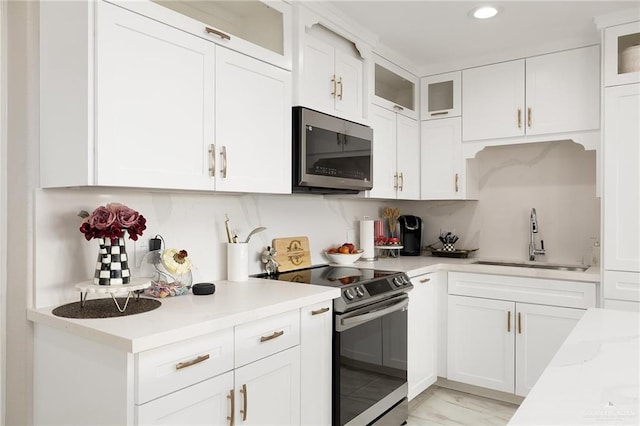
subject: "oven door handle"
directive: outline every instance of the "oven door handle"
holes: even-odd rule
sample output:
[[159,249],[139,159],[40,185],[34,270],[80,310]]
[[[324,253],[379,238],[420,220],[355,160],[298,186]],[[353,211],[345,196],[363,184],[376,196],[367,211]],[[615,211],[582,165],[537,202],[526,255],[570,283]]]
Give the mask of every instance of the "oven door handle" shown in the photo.
[[340,332],[364,323],[384,316],[397,311],[405,310],[409,302],[408,297],[404,297],[399,301],[381,308],[370,311],[363,314],[338,319],[340,320],[336,324],[336,331]]

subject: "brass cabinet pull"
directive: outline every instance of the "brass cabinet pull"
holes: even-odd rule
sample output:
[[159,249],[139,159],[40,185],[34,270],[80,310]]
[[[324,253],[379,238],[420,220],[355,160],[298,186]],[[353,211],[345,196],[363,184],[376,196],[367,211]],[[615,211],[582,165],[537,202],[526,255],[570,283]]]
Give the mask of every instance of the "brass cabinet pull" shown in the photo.
[[420,283],[426,283],[430,281],[432,279],[428,278],[424,278],[426,279],[422,279],[421,278]]
[[211,176],[215,176],[215,144],[210,144],[209,151],[209,161],[210,165],[209,170],[209,175]]
[[517,317],[518,324],[517,326],[518,330],[518,334],[522,334],[521,329],[521,312],[518,312]]
[[211,355],[208,354],[200,356],[192,360],[176,364],[176,370],[179,370],[199,363],[209,359]]
[[519,130],[521,127],[522,129],[522,110],[519,108],[518,107],[517,114],[517,122]]
[[530,129],[532,125],[532,108],[529,107],[527,111],[527,124]]
[[213,34],[221,38],[222,39],[230,40],[230,36],[227,34],[209,27],[206,27],[205,30],[208,34]]
[[397,191],[398,189],[398,175],[396,172],[394,175],[394,190]]
[[240,393],[243,394],[243,409],[239,410],[242,415],[242,420],[246,422],[247,414],[248,397],[246,385],[247,384],[243,384]]
[[235,408],[235,396],[234,389],[229,390],[229,395],[227,395],[227,399],[230,399],[230,416],[227,416],[227,420],[229,420],[230,421],[229,426],[234,426]]
[[311,315],[317,315],[325,313],[329,311],[330,309],[329,307],[325,307],[320,309],[311,311]]
[[220,155],[222,160],[223,164],[221,172],[222,177],[225,178],[227,177],[227,155],[226,146],[222,146]]
[[450,112],[448,111],[442,111],[438,112],[430,113],[431,117],[432,116],[446,115]]
[[404,111],[404,108],[403,107],[398,105],[394,105],[393,108],[399,111]]
[[283,329],[282,331],[276,332],[268,336],[262,336],[260,339],[260,343],[265,342],[274,339],[283,335],[284,333]]
[[511,330],[511,311],[508,311],[507,322],[507,330],[509,334]]
[[459,175],[457,172],[455,175],[455,191],[456,193],[459,192]]
[[399,190],[402,191],[403,191],[403,186],[404,182],[403,173],[401,172],[399,176],[400,181],[399,186]]
[[340,91],[338,95],[338,99],[341,100],[343,99],[343,86],[342,77],[339,77],[338,84],[340,88]]
[[336,77],[334,74],[331,79],[331,81],[333,89],[331,93],[331,96],[335,97],[336,95],[337,90],[336,81]]

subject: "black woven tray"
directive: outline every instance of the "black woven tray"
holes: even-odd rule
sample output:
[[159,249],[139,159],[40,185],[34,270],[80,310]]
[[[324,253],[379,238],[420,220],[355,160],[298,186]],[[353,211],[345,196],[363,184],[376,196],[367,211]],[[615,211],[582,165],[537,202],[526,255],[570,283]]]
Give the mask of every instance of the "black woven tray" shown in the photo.
[[424,250],[430,252],[432,256],[440,257],[459,258],[468,258],[470,253],[472,253],[478,250],[478,248],[469,250],[463,249],[459,249],[451,251],[446,251],[442,249],[438,249],[430,246],[424,247]]

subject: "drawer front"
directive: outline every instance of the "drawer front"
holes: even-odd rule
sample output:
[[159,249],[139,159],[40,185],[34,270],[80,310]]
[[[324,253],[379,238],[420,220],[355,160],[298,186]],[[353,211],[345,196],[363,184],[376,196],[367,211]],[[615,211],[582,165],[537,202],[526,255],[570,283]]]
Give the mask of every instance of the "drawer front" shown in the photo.
[[448,276],[448,293],[459,295],[531,303],[579,308],[596,307],[596,283],[558,280],[472,273],[450,272]]
[[136,354],[136,404],[140,405],[150,400],[161,396],[233,369],[233,329],[228,329],[212,333]]
[[300,339],[299,324],[299,310],[295,310],[254,321],[235,327],[235,367],[241,366],[299,344]]
[[640,273],[634,272],[604,270],[604,297],[610,299],[616,299],[636,302],[640,301]]

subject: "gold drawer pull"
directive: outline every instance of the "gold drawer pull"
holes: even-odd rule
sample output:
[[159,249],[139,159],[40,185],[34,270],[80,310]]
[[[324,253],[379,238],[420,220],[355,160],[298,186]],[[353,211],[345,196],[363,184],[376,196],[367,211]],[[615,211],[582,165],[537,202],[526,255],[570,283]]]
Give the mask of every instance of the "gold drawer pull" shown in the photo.
[[202,362],[209,359],[211,355],[208,354],[200,356],[192,360],[176,364],[176,370],[182,369]]
[[430,281],[432,279],[428,278],[424,278],[426,279],[422,279],[421,278],[420,283],[426,283]]
[[330,309],[329,307],[325,307],[320,309],[311,311],[311,315],[317,315],[325,313],[329,311]]
[[511,329],[511,311],[508,311],[507,322],[507,332],[510,333]]
[[532,126],[532,108],[528,108],[527,115],[527,124],[530,129]]
[[433,116],[446,115],[450,112],[448,111],[440,111],[442,112],[438,112],[430,113],[431,116]]
[[274,339],[283,335],[284,333],[284,331],[278,331],[280,332],[275,332],[271,335],[267,336],[262,336],[260,339],[260,343],[265,342]]
[[522,110],[519,108],[517,111],[517,124],[519,129],[522,128]]
[[521,312],[518,312],[517,316],[518,324],[518,334],[522,334],[521,327]]
[[222,39],[230,40],[230,36],[227,34],[209,27],[206,27],[205,30],[207,33],[216,35]]

